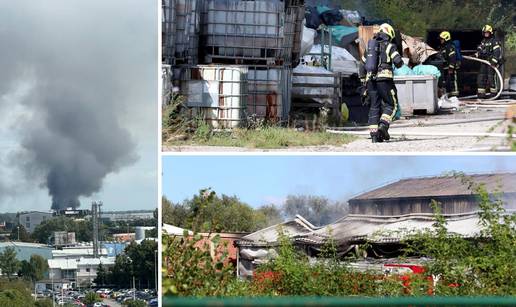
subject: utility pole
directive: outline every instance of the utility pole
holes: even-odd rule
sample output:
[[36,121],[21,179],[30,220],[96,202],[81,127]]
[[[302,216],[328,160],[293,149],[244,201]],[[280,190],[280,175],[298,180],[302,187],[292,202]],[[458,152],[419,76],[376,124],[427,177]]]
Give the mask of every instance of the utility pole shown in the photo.
[[94,258],[99,258],[99,252],[100,248],[99,243],[99,238],[100,218],[101,206],[103,205],[101,201],[93,201],[92,204],[92,216],[93,238],[93,252]]

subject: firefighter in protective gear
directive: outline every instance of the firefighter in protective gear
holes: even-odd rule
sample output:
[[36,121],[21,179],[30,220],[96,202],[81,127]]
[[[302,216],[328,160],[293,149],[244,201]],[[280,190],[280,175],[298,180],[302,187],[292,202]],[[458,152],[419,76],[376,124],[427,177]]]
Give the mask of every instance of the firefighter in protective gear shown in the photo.
[[458,86],[457,81],[457,71],[460,66],[460,61],[457,61],[457,51],[455,46],[451,40],[451,35],[449,31],[444,31],[440,33],[440,41],[441,45],[440,49],[440,53],[445,63],[443,67],[442,74],[445,84],[446,92],[451,96],[458,96],[459,94]]
[[367,78],[367,90],[371,104],[370,106],[368,123],[372,142],[382,142],[390,139],[388,131],[389,127],[395,116],[398,106],[398,101],[396,88],[393,79],[393,65],[398,68],[404,65],[401,56],[398,52],[396,47],[392,42],[395,36],[394,28],[388,24],[381,24],[379,32],[372,38],[377,40],[378,52],[378,67],[376,75],[368,74]]
[[[502,47],[500,41],[495,38],[493,28],[489,25],[485,25],[482,30],[483,38],[477,49],[476,57],[490,62],[491,66],[497,68],[501,65],[502,57]],[[483,64],[481,64],[480,70],[477,81],[478,87],[477,93],[479,98],[486,98],[491,94],[496,94],[497,88],[495,81],[495,73],[493,69]]]

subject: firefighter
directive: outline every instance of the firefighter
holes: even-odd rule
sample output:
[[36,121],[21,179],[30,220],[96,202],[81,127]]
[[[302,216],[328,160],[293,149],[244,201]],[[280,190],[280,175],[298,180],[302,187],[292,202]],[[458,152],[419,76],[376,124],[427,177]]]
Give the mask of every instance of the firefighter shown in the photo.
[[[397,91],[393,79],[393,63],[398,69],[403,65],[403,61],[395,46],[392,42],[395,36],[394,28],[390,25],[385,23],[380,26],[380,30],[373,38],[374,42],[368,42],[368,54],[366,59],[367,81],[367,94],[370,100],[369,120],[368,121],[372,142],[382,142],[391,138],[388,132],[389,127],[395,116],[398,106]],[[369,47],[372,43],[377,47]],[[374,65],[374,69],[370,68]],[[375,52],[369,52],[375,50]]]
[[[497,68],[500,66],[502,58],[502,49],[500,41],[495,38],[493,29],[491,25],[486,25],[482,28],[483,38],[477,49],[476,57],[490,62],[491,66]],[[495,71],[491,68],[485,65],[481,64],[480,71],[478,77],[478,91],[477,89],[478,98],[488,98],[492,94],[496,94],[497,88],[495,81]]]
[[440,49],[440,53],[445,62],[442,71],[443,78],[445,82],[446,93],[450,96],[458,96],[459,94],[457,80],[457,71],[460,66],[460,61],[457,61],[457,52],[456,47],[451,40],[451,35],[449,31],[444,31],[440,33],[440,41],[441,45]]

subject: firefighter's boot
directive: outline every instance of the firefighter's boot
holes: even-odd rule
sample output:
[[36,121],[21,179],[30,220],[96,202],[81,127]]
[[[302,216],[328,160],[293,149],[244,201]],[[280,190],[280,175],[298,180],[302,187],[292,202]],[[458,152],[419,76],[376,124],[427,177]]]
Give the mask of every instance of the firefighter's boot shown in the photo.
[[382,140],[390,140],[390,136],[388,132],[389,126],[389,124],[382,121],[380,121],[378,128],[378,134]]
[[370,132],[370,136],[371,136],[372,143],[379,143],[383,142],[383,140],[378,132]]

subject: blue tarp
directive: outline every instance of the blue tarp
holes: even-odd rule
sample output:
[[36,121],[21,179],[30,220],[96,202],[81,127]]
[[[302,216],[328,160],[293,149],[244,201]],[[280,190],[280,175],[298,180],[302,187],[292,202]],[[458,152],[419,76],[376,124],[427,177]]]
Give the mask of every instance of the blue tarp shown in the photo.
[[347,26],[338,25],[336,26],[329,26],[332,30],[332,39],[337,42],[341,43],[344,37],[348,36],[349,35],[358,35],[358,29],[357,27]]
[[441,73],[437,67],[432,65],[417,65],[412,69],[415,75],[431,75],[436,77],[437,79],[440,78],[441,74]]
[[394,76],[402,76],[413,75],[415,74],[413,70],[409,67],[406,65],[404,65],[400,68],[394,68],[393,72],[394,74]]

